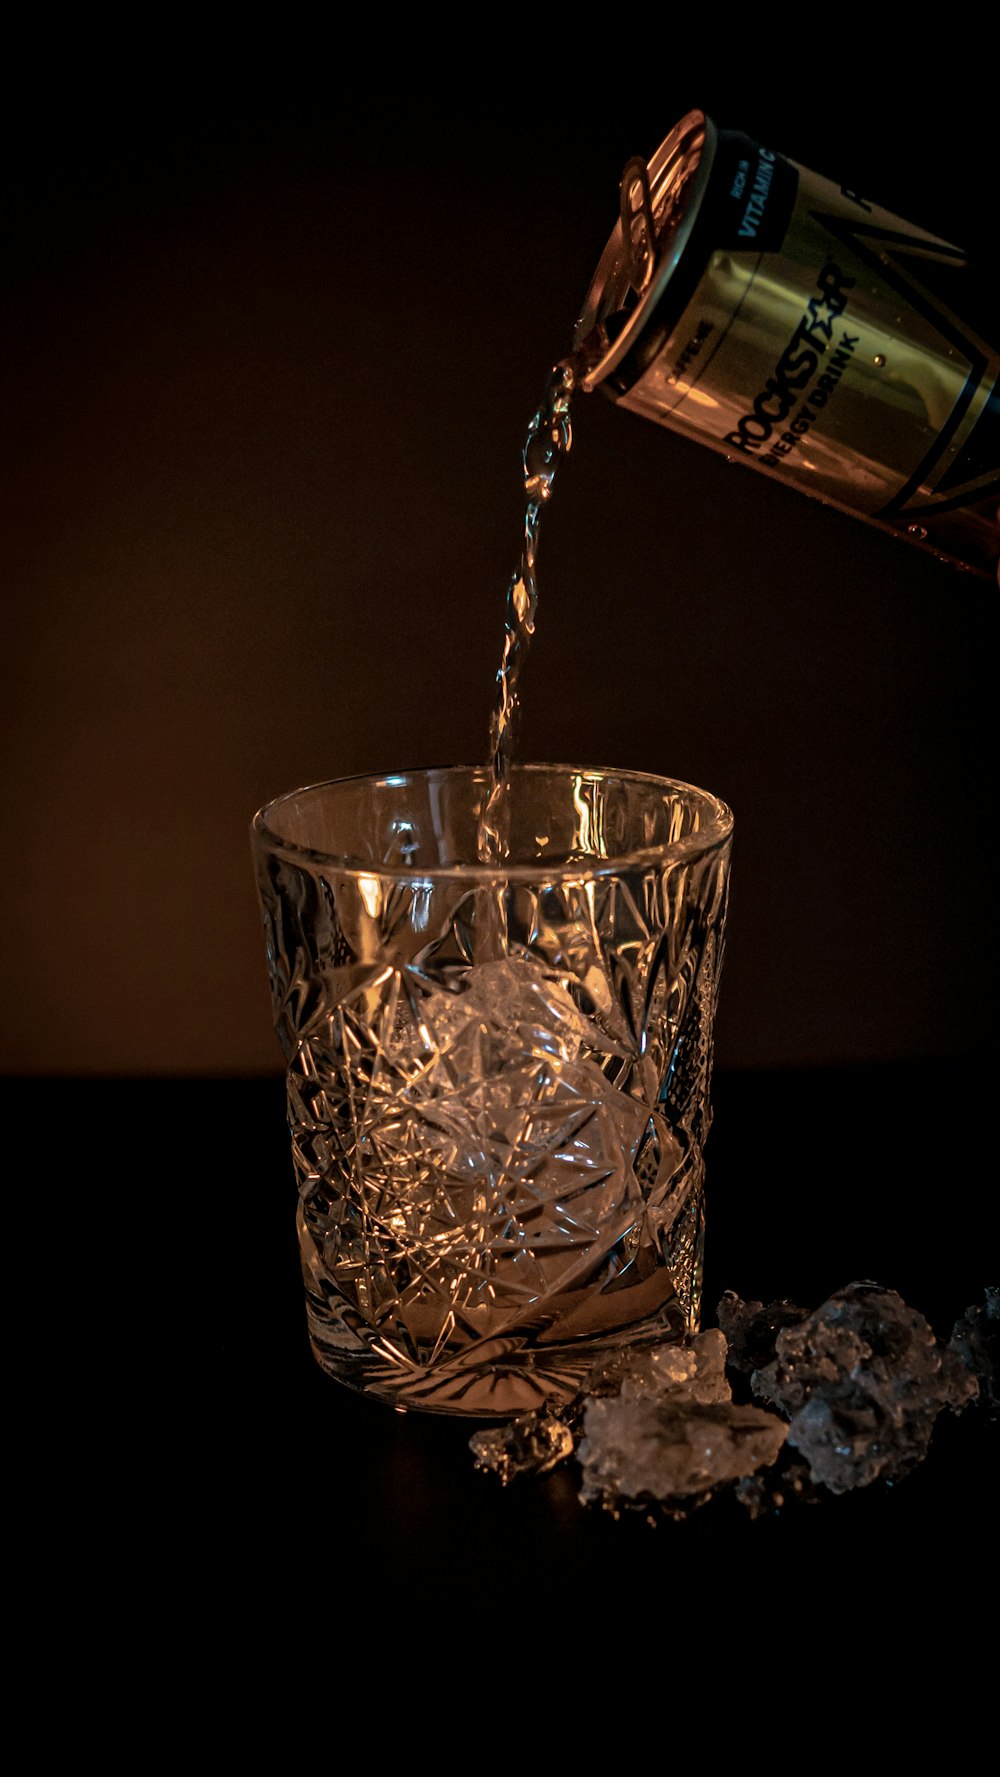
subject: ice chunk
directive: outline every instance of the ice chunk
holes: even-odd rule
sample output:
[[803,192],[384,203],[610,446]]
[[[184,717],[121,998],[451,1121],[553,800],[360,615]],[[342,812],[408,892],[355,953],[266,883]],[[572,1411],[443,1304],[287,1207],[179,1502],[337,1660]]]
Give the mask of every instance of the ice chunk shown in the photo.
[[577,1452],[584,1478],[580,1498],[613,1506],[622,1501],[651,1500],[670,1503],[704,1497],[716,1486],[775,1461],[787,1430],[775,1415],[733,1404],[725,1373],[726,1341],[721,1331],[712,1328],[683,1345],[661,1345],[637,1354],[624,1373],[618,1397],[593,1398],[584,1404],[583,1433]]
[[[435,992],[420,1000],[416,1026],[410,1017],[395,1030],[388,1058],[394,1066],[375,1078],[368,1098],[373,1150],[386,1173],[411,1178],[416,1163],[432,1178],[446,1180],[450,1205],[462,1204],[462,1187],[484,1198],[492,1224],[481,1244],[492,1250],[503,1228],[510,1251],[520,1255],[522,1272],[531,1271],[534,1296],[542,1294],[561,1268],[554,1256],[544,1279],[533,1270],[541,1252],[577,1255],[591,1271],[600,1245],[609,1248],[638,1222],[643,1196],[631,1165],[650,1124],[650,1107],[610,1081],[594,1054],[607,1052],[607,1039],[578,1009],[565,987],[516,957],[471,968],[462,993]],[[665,1133],[666,1169],[677,1161],[676,1143]],[[369,1180],[377,1176],[368,1156]]]
[[684,1344],[660,1344],[635,1354],[622,1376],[620,1395],[623,1400],[637,1400],[643,1397],[656,1396],[698,1405],[710,1405],[731,1401],[731,1391],[725,1375],[726,1357],[726,1341],[719,1329],[710,1329]]
[[955,1324],[948,1346],[965,1364],[978,1381],[980,1403],[992,1418],[1000,1414],[1000,1287],[987,1285],[984,1304],[971,1305]]
[[725,1291],[717,1306],[717,1318],[728,1345],[728,1367],[748,1376],[774,1360],[776,1337],[784,1328],[798,1324],[808,1315],[809,1310],[783,1299],[765,1305],[757,1300],[743,1302],[733,1291]]
[[709,1494],[718,1485],[751,1474],[775,1461],[788,1430],[778,1417],[751,1406],[736,1406],[731,1401],[705,1405],[689,1400],[680,1392],[663,1396],[643,1394],[591,1401],[585,1409],[584,1434],[578,1448],[583,1477],[580,1499],[614,1505],[621,1501],[690,1501]]
[[470,1441],[477,1469],[496,1473],[503,1485],[520,1476],[544,1474],[573,1453],[574,1436],[569,1426],[557,1416],[541,1411],[520,1416],[505,1425],[474,1433]]
[[976,1391],[976,1381],[955,1354],[940,1345],[927,1321],[895,1292],[864,1280],[846,1286],[798,1324],[778,1332],[775,1360],[752,1373],[753,1392],[789,1415],[788,1441],[808,1462],[811,1476],[837,1494],[882,1479],[901,1479],[925,1457],[937,1415],[946,1407],[959,1412]]
[[449,1061],[460,1061],[467,1075],[482,1080],[524,1054],[549,1055],[564,1062],[575,1061],[588,1052],[628,1056],[610,1036],[581,1012],[561,978],[521,958],[509,957],[472,966],[464,975],[460,992],[435,991],[420,998],[416,1013],[407,1005],[400,1006],[388,1051],[394,1061],[403,1063],[432,1055],[441,1071],[450,1072]]
[[[670,1197],[682,1150],[640,1081],[634,1093],[620,1084],[624,1063],[559,979],[525,959],[507,958],[470,967],[458,992],[409,993],[402,985],[370,1052],[361,1051],[351,1073],[342,1120],[350,1124],[352,1175],[360,1165],[365,1187],[352,1210],[357,1237],[349,1248],[339,1204],[322,1263],[349,1300],[359,1278],[378,1277],[379,1300],[357,1304],[369,1321],[389,1316],[417,1362],[438,1361],[443,1344],[506,1333],[528,1318],[548,1343],[628,1322],[637,1312],[633,1288],[645,1288],[643,1314],[661,1310],[677,1288],[654,1240],[654,1216],[668,1199],[675,1216],[684,1205]],[[647,1149],[656,1159],[655,1177],[647,1178]]]

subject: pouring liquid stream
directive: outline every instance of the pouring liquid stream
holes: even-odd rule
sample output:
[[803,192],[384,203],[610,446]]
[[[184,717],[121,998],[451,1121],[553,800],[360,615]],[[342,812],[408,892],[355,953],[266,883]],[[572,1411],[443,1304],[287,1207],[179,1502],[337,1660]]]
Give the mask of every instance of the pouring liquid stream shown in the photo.
[[[535,629],[538,595],[536,564],[542,511],[551,498],[556,474],[572,443],[570,406],[581,372],[580,362],[574,358],[560,361],[551,372],[538,408],[531,419],[522,453],[525,514],[519,563],[507,589],[503,650],[497,676],[497,692],[490,725],[488,790],[478,822],[477,857],[480,864],[500,866],[509,855],[510,829],[511,767],[520,711],[519,681]],[[508,954],[503,881],[484,889],[485,904],[476,947],[476,961],[491,960]]]

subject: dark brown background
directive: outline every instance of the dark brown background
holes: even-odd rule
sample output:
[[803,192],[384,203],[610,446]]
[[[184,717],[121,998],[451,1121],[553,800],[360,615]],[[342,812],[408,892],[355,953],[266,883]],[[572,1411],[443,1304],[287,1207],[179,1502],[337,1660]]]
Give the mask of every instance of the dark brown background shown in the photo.
[[[494,57],[418,38],[394,47],[387,41],[336,54],[305,42],[262,51],[256,67],[165,63],[39,91],[14,148],[6,233],[15,271],[5,336],[14,358],[6,722],[5,1017],[0,1067],[11,1073],[242,1073],[277,1069],[247,839],[249,816],[270,795],[329,775],[481,758],[500,640],[502,601],[519,537],[518,450],[549,363],[560,354],[615,213],[618,173],[629,154],[649,151],[692,104],[954,240],[985,243],[996,163],[991,124],[956,91],[928,104],[936,70],[908,91],[878,47],[838,68],[832,40],[772,45],[724,83],[705,44],[664,74],[658,49],[550,44],[527,79],[523,47],[499,34]],[[592,397],[579,401],[576,446],[546,528],[539,635],[526,680],[522,755],[661,770],[716,790],[737,812],[733,907],[719,1037],[722,1063],[752,1066],[965,1055],[986,1033],[984,832],[993,798],[985,755],[995,676],[986,633],[995,592],[874,531],[750,475]]]

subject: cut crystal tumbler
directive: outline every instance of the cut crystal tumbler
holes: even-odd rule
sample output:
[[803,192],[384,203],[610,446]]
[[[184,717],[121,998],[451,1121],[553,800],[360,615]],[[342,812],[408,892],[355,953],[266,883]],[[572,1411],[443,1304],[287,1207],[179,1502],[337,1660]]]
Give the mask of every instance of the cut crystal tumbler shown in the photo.
[[287,1064],[288,1113],[299,1196],[299,1230],[310,1336],[319,1364],[345,1384],[395,1406],[486,1417],[511,1415],[577,1393],[590,1373],[627,1347],[681,1337],[698,1326],[703,1238],[703,1187],[714,1017],[725,913],[732,814],[715,796],[681,783],[628,771],[526,764],[512,772],[506,857],[500,865],[479,863],[479,820],[489,781],[486,768],[458,767],[335,781],[294,791],[259,811],[252,828],[276,1026]]

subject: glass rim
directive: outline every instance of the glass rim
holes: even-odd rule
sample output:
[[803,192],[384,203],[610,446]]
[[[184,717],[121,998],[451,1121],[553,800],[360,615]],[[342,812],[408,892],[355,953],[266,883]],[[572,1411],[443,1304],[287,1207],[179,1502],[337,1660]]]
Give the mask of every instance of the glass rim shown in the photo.
[[470,862],[458,864],[425,866],[367,861],[351,854],[322,851],[283,837],[271,824],[274,812],[295,798],[349,785],[397,785],[415,779],[462,776],[489,778],[484,763],[418,767],[397,771],[355,773],[305,784],[269,800],[253,815],[250,835],[270,853],[352,877],[381,877],[399,881],[469,881],[481,884],[507,882],[562,881],[616,874],[625,868],[661,865],[703,855],[730,839],[735,821],[730,807],[715,794],[681,780],[625,767],[597,767],[532,761],[513,765],[512,778],[548,773],[594,781],[613,778],[686,793],[702,801],[712,818],[696,831],[674,841],[634,849],[605,858],[585,858],[549,864],[541,857],[527,862],[504,864]]

